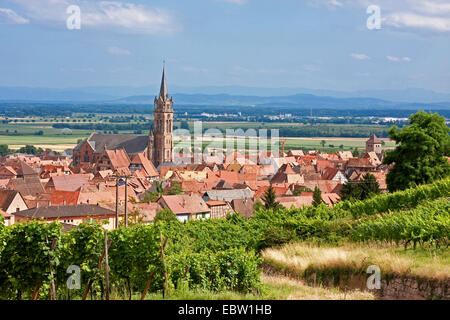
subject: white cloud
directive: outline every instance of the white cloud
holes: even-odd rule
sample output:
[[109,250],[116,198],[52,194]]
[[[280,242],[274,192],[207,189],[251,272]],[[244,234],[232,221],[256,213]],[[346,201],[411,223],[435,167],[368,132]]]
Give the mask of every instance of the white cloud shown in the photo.
[[369,60],[370,58],[370,57],[364,54],[360,53],[351,53],[350,56],[355,59],[360,60]]
[[413,60],[409,57],[400,57],[390,56],[385,57],[390,61],[393,62],[399,62],[403,61],[404,62],[410,62]]
[[111,47],[109,47],[108,50],[109,53],[115,55],[131,55],[131,53],[130,51],[119,47],[113,46]]
[[11,9],[5,8],[0,8],[0,23],[17,24],[28,24],[29,20],[21,16]]
[[333,10],[339,7],[343,7],[344,5],[343,0],[309,0],[306,4],[311,7],[320,8],[325,7],[331,10]]
[[386,58],[391,61],[394,62],[396,62],[400,61],[400,58],[392,56],[387,56]]
[[421,29],[430,31],[443,32],[450,32],[450,17],[443,17],[427,16],[414,13],[404,12],[400,12],[396,13],[392,13],[382,20],[388,25],[397,28],[404,28]]
[[321,69],[316,65],[308,64],[310,65],[304,65],[303,68],[304,70],[312,72],[318,71]]
[[310,0],[305,3],[311,6],[320,8],[325,7],[332,10],[338,7],[357,8],[366,8],[370,5],[377,5],[381,8],[382,24],[382,28],[390,28],[398,30],[415,32],[418,31],[423,31],[442,34],[450,32],[450,0],[376,0]]
[[241,5],[243,5],[247,3],[247,0],[215,0],[219,2],[224,2],[232,4]]
[[79,6],[81,10],[81,28],[85,27],[96,28],[107,28],[111,30],[118,30],[129,33],[156,34],[165,34],[177,31],[179,27],[175,22],[172,13],[166,9],[158,8],[154,8],[144,5],[139,5],[132,3],[117,1],[98,1],[94,2],[86,0],[75,1],[63,0],[8,0],[19,5],[30,19],[39,22],[54,24],[65,27],[66,21],[69,16],[65,11],[69,6],[75,4]]
[[337,0],[329,0],[328,3],[330,5],[338,7],[342,7],[343,5],[343,3],[342,3]]

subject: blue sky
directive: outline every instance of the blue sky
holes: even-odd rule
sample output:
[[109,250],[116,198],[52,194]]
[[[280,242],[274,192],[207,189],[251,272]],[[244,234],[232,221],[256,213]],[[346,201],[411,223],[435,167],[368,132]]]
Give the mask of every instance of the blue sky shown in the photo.
[[[295,87],[349,91],[362,90],[421,88],[450,93],[450,0],[444,0],[232,0],[97,1],[79,0],[0,0],[0,86],[67,87],[90,86],[140,86],[153,85],[159,82],[163,59],[166,63],[169,84],[184,86],[209,86],[234,85],[264,87]],[[78,5],[81,10],[81,30],[68,30],[66,26],[67,15],[66,10],[69,5]],[[369,30],[365,24],[369,16],[365,11],[371,3],[381,8],[381,30]]]

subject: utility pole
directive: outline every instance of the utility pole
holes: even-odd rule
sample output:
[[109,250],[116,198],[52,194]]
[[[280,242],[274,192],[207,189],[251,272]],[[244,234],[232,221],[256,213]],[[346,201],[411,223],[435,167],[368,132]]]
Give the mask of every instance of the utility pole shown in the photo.
[[116,199],[115,214],[116,218],[115,223],[115,229],[118,229],[118,222],[119,218],[118,207],[119,189],[118,187],[119,179],[116,179]]
[[124,209],[125,219],[125,225],[127,228],[128,224],[128,220],[127,203],[128,198],[127,187],[127,183],[128,177],[125,177],[125,205]]
[[128,183],[127,182],[129,178],[132,178],[132,176],[124,175],[122,176],[118,175],[114,175],[113,178],[116,178],[116,222],[115,226],[117,230],[118,226],[118,222],[119,216],[118,210],[119,196],[119,181],[124,178],[125,184],[125,205],[124,209],[125,219],[125,226],[128,226],[128,222],[127,203],[127,196],[128,198],[127,187]]

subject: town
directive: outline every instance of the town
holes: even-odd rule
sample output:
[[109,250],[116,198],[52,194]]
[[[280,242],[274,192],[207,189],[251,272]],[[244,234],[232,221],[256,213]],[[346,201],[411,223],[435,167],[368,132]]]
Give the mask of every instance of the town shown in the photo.
[[189,160],[187,164],[174,162],[173,109],[174,101],[169,96],[165,70],[163,71],[159,96],[155,98],[154,123],[149,130],[149,135],[130,135],[93,133],[74,148],[62,154],[56,154],[50,150],[34,155],[15,153],[0,157],[0,209],[6,225],[32,220],[57,221],[63,225],[65,230],[70,230],[85,222],[97,221],[108,230],[132,223],[150,224],[160,211],[166,209],[174,213],[179,221],[226,218],[230,214],[236,213],[247,219],[252,218],[257,205],[264,206],[269,192],[276,196],[276,202],[288,209],[294,208],[298,209],[323,203],[331,208],[345,197],[345,185],[361,186],[372,181],[377,193],[387,193],[386,176],[393,165],[384,165],[383,141],[374,134],[367,138],[365,152],[340,151],[333,153],[324,153],[317,150],[292,150],[285,152],[283,144],[282,150],[255,154],[235,151],[227,153],[222,162],[213,153],[199,164]]

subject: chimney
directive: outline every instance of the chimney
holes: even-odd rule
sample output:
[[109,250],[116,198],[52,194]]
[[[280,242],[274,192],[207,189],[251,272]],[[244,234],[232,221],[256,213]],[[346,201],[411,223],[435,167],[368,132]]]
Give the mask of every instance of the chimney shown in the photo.
[[66,206],[66,200],[63,200],[63,206]]

